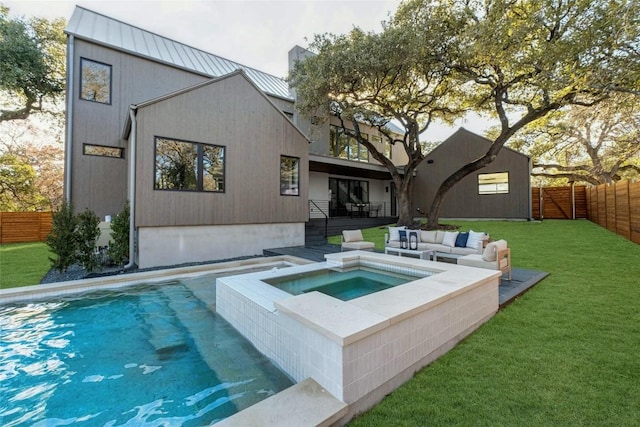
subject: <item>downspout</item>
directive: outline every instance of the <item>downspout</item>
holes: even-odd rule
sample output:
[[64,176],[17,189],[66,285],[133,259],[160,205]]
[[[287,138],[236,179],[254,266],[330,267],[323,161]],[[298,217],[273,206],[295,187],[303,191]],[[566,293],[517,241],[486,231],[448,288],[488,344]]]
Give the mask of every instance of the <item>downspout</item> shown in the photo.
[[572,198],[572,219],[576,220],[576,208],[575,189],[575,182],[574,180],[571,184]]
[[66,112],[66,133],[65,156],[64,191],[64,198],[67,203],[71,203],[71,180],[72,172],[73,140],[73,125],[74,75],[74,35],[68,35],[67,44],[67,78],[66,83],[67,87]]
[[130,210],[129,217],[129,262],[123,268],[126,270],[132,268],[135,263],[135,190],[136,158],[136,143],[137,135],[136,106],[132,105],[129,110],[131,125],[129,143],[130,162],[129,165],[129,206]]
[[529,188],[528,196],[529,210],[529,221],[533,221],[535,219],[534,218],[532,210],[533,209],[533,205],[532,198],[533,200],[532,189],[531,181],[532,175],[532,161],[531,157],[528,157],[529,179],[528,178]]

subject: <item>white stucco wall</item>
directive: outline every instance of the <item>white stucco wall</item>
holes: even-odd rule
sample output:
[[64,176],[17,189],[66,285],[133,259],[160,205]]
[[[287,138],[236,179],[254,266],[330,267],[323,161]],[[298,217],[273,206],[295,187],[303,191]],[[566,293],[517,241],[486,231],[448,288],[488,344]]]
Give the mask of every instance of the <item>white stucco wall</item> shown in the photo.
[[304,245],[305,237],[304,223],[281,223],[276,224],[265,224],[205,226],[159,227],[140,227],[138,235],[138,268],[143,268],[232,258],[241,256],[262,255],[264,249]]
[[324,201],[329,200],[329,195],[328,191],[329,187],[329,174],[320,172],[309,172],[309,200],[317,200]]

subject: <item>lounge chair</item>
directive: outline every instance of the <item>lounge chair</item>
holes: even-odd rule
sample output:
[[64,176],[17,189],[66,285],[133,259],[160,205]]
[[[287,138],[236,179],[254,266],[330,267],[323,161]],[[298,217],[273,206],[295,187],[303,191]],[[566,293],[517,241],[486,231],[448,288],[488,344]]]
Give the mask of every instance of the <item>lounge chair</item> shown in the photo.
[[457,259],[457,264],[460,265],[497,270],[498,270],[508,274],[508,280],[511,281],[511,266],[510,249],[505,240],[498,240],[487,245],[482,254],[472,254],[463,256]]
[[349,250],[366,250],[373,251],[375,244],[372,242],[364,241],[364,239],[361,230],[344,230],[342,233],[342,240],[341,249],[342,251]]

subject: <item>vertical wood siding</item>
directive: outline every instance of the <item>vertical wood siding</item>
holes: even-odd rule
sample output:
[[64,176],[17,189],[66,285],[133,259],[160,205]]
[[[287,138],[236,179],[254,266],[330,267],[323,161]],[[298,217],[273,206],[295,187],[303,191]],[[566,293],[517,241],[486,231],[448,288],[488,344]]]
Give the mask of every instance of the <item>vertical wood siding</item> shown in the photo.
[[[117,214],[122,208],[127,199],[127,177],[129,153],[126,141],[121,138],[130,105],[137,104],[192,85],[206,80],[209,78],[76,39],[74,65],[75,72],[73,108],[73,129],[72,182],[71,187],[74,210],[79,213],[88,207],[100,217]],[[112,103],[108,105],[79,99],[80,75],[80,57],[112,65]],[[120,147],[124,147],[125,159],[82,155],[82,147],[84,143]]]
[[[308,218],[307,204],[308,196],[308,141],[277,108],[242,75],[236,74],[164,100],[138,109],[136,197],[136,226],[218,225],[305,222]],[[154,190],[154,167],[155,163],[154,140],[155,136],[225,146],[225,193],[190,192]],[[280,158],[281,154],[300,158],[300,196],[280,196]]]
[[[528,219],[531,213],[529,204],[530,188],[529,162],[527,156],[504,147],[493,162],[482,169],[469,175],[456,184],[447,194],[441,208],[440,216],[452,218],[501,218]],[[469,162],[478,158],[486,152],[491,142],[486,139],[461,128],[426,156],[425,160],[419,165],[413,191],[414,209],[419,208],[423,212],[427,212],[439,186],[451,173]],[[478,183],[478,174],[509,172],[509,194],[479,194]]]
[[34,242],[40,242],[45,241],[52,228],[52,216],[51,212],[5,212],[0,214],[0,244]]

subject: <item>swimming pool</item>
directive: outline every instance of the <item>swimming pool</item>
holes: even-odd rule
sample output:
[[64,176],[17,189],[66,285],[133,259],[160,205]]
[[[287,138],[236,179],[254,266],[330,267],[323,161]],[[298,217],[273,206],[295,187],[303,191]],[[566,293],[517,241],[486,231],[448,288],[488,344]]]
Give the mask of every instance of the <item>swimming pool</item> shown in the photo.
[[359,267],[345,269],[329,268],[263,280],[266,282],[293,295],[298,295],[314,291],[318,291],[341,300],[346,301],[380,291],[415,280],[419,277],[425,277],[427,273],[416,275],[402,274],[365,267]]
[[197,278],[158,285],[139,286],[112,291],[100,291],[49,301],[0,305],[0,416],[3,426],[55,426],[75,423],[89,425],[168,425],[201,426],[220,420],[292,385],[291,380],[275,367],[230,325],[195,295],[213,289],[213,279]]

